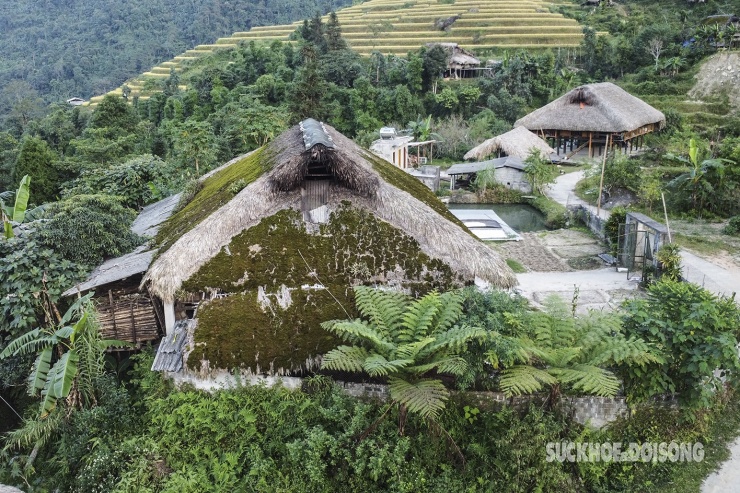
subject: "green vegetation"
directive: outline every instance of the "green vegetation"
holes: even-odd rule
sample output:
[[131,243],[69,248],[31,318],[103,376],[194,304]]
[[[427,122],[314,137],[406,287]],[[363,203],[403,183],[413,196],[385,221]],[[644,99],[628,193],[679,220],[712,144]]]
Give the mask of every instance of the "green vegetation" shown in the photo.
[[510,258],[505,259],[505,260],[508,266],[516,273],[522,273],[527,272],[527,270],[521,263],[516,260],[511,258]]
[[[667,129],[647,138],[648,150],[635,159],[609,159],[606,178],[610,192],[629,190],[641,210],[659,211],[663,192],[675,222],[703,224],[676,239],[712,251],[729,250],[736,237],[718,234],[725,223],[708,224],[705,219],[738,214],[740,121],[732,112],[733,93],[686,101],[700,62],[716,51],[724,30],[702,28],[702,18],[719,10],[740,10],[738,2],[686,5],[675,0],[641,0],[593,9],[574,4],[551,7],[588,25],[586,30],[558,13],[530,12],[535,4],[500,2],[472,12],[473,2],[361,3],[324,21],[320,14],[283,30],[255,29],[195,50],[140,77],[114,95],[98,98],[96,108],[44,107],[33,89],[55,86],[55,100],[83,82],[104,91],[121,81],[102,84],[79,66],[95,61],[85,54],[103,41],[117,50],[117,63],[124,68],[131,50],[116,45],[110,32],[130,33],[142,9],[133,1],[126,23],[97,9],[83,20],[100,26],[101,39],[79,45],[80,54],[47,60],[42,36],[34,40],[37,67],[27,82],[4,86],[6,123],[0,135],[0,186],[14,190],[27,172],[30,176],[30,205],[65,198],[48,207],[47,223],[27,215],[13,238],[0,240],[0,349],[13,354],[12,340],[28,341],[44,354],[51,339],[62,341],[45,361],[61,375],[74,375],[70,350],[78,351],[86,340],[60,333],[60,293],[84,277],[86,263],[134,247],[128,235],[97,235],[125,231],[135,210],[182,189],[180,209],[154,242],[165,249],[272,167],[272,151],[262,146],[308,113],[367,145],[381,126],[412,127],[420,136],[440,135],[432,158],[450,164],[484,138],[507,131],[518,118],[582,83],[612,79],[666,113]],[[0,481],[37,491],[559,491],[666,491],[696,485],[708,464],[564,464],[544,461],[545,443],[556,441],[703,441],[714,464],[736,418],[738,310],[732,300],[718,299],[695,285],[674,283],[665,275],[649,287],[648,300],[631,300],[616,315],[574,314],[565,307],[540,313],[509,293],[463,289],[457,324],[481,329],[450,355],[456,366],[427,373],[386,353],[395,376],[434,380],[432,400],[415,401],[419,389],[396,387],[392,399],[436,418],[432,421],[393,405],[345,396],[325,376],[309,378],[301,391],[237,385],[235,389],[202,394],[186,386],[175,392],[151,368],[151,355],[111,358],[108,373],[97,358],[96,373],[81,386],[61,377],[54,410],[39,420],[42,400],[20,397],[17,390],[33,367],[28,355],[9,356],[0,362],[0,393],[25,419],[13,435],[4,437]],[[202,360],[230,370],[237,381],[250,372],[321,374],[319,358],[341,343],[321,322],[359,318],[352,286],[385,284],[398,265],[408,276],[409,307],[431,306],[461,284],[448,267],[424,254],[413,239],[364,211],[345,205],[327,223],[308,232],[298,211],[284,210],[241,233],[182,288],[188,293],[216,289],[228,296],[201,304],[189,369],[203,371]],[[612,394],[621,379],[634,412],[601,431],[586,429],[560,414],[561,408],[542,410],[540,389],[556,394]],[[440,48],[421,47],[424,38],[451,41],[475,37],[477,53],[485,57],[497,49],[502,61],[490,77],[445,81],[440,78],[448,57]],[[368,154],[367,158],[382,178],[415,196],[453,221],[447,210],[419,181]],[[542,24],[530,29],[534,17],[544,19],[555,46],[570,36],[584,39],[578,49],[520,51],[497,42],[541,38]],[[495,406],[471,390],[506,390],[533,404],[532,409]],[[550,228],[567,225],[567,210],[542,196],[532,203],[546,214]],[[464,9],[449,31],[416,37],[439,17],[453,17]],[[651,398],[676,391],[680,409],[656,408]],[[194,16],[187,5],[173,15],[196,19],[194,31],[223,16]],[[200,181],[194,179],[214,166],[251,151],[256,152]],[[371,382],[385,382],[382,374],[368,352],[361,368],[375,372]],[[434,325],[406,313],[408,324],[426,330]],[[28,19],[28,5],[18,4],[15,19]],[[232,4],[230,21],[241,22],[239,7]],[[372,325],[367,318],[347,324],[355,329]],[[156,22],[160,4],[153,2],[148,17]],[[405,45],[405,56],[380,54]],[[353,336],[346,347],[369,347]],[[109,60],[98,67],[115,78]],[[292,15],[288,4],[273,16]],[[250,42],[259,36],[287,41]],[[254,21],[266,10],[256,5]],[[405,423],[401,437],[395,419]],[[665,262],[676,252],[662,252]]]
[[642,402],[651,396],[667,393],[677,393],[687,411],[706,408],[709,404],[722,375],[736,375],[740,368],[736,347],[740,328],[740,311],[733,298],[718,298],[699,286],[665,278],[650,285],[647,299],[630,301],[625,307],[627,313],[624,324],[626,334],[632,337],[639,337],[661,349],[664,361],[660,363],[649,363],[646,368],[628,367],[625,372],[625,388],[630,399]]
[[450,292],[442,294],[432,292],[417,300],[412,300],[402,293],[378,290],[366,287],[354,287],[355,303],[365,320],[334,320],[323,323],[321,327],[354,345],[342,345],[326,353],[322,359],[322,369],[349,372],[364,372],[373,377],[387,377],[392,402],[399,405],[399,432],[403,436],[407,411],[432,420],[437,419],[450,395],[442,381],[429,375],[464,375],[469,365],[460,355],[471,341],[482,338],[487,334],[483,328],[456,324],[462,315],[462,297],[460,293]]
[[545,226],[550,229],[558,229],[566,227],[569,219],[566,207],[543,195],[539,195],[533,199],[528,199],[527,203],[528,203],[544,214],[545,218]]

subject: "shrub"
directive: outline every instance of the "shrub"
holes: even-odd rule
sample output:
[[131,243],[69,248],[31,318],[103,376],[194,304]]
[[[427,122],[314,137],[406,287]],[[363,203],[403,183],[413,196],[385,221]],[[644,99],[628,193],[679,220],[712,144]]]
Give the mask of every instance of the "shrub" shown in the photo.
[[639,337],[661,349],[665,360],[663,364],[651,363],[644,368],[630,367],[625,370],[624,384],[629,399],[635,401],[644,400],[651,396],[668,393],[677,393],[681,402],[687,406],[687,410],[694,410],[708,406],[713,395],[724,379],[730,384],[737,384],[740,367],[737,350],[737,333],[740,327],[740,311],[733,298],[718,298],[705,289],[695,284],[678,282],[664,278],[649,286],[647,299],[631,300],[624,305],[625,313],[624,326],[628,336]]
[[123,206],[119,198],[106,195],[78,195],[53,204],[47,210],[48,220],[38,229],[38,236],[41,243],[53,249],[68,260],[91,267],[101,263],[105,258],[120,256],[130,251],[142,241],[129,229],[136,216],[134,211]]
[[624,207],[619,206],[613,208],[609,217],[605,223],[604,229],[606,237],[612,247],[612,251],[616,252],[619,238],[619,225],[625,223],[627,211]]
[[730,219],[727,225],[723,229],[723,233],[729,235],[740,235],[740,216],[734,216],[730,218]]
[[86,171],[77,179],[73,181],[70,188],[62,194],[68,198],[75,195],[100,193],[122,197],[122,205],[133,209],[137,209],[161,198],[161,189],[166,188],[165,181],[167,180],[165,168],[165,164],[160,158],[149,155],[142,155],[130,159],[122,164],[102,169],[98,168]]

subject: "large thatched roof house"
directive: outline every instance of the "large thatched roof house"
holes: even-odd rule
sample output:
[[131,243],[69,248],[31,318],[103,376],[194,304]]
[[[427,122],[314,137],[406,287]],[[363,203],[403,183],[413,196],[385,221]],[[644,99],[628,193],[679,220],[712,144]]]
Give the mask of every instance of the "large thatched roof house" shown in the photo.
[[515,126],[522,126],[544,138],[550,139],[558,154],[570,147],[571,153],[588,147],[589,156],[593,156],[595,147],[601,152],[601,147],[605,145],[608,137],[609,145],[625,150],[642,145],[638,141],[646,134],[661,129],[665,124],[665,115],[658,110],[612,83],[605,82],[584,85],[574,89],[559,98],[516,121]]
[[[516,284],[514,275],[495,252],[472,236],[422,182],[361,148],[329,126],[308,119],[284,133],[268,145],[207,177],[200,192],[162,226],[156,239],[159,250],[142,283],[163,302],[168,333],[172,335],[177,319],[193,318],[188,323],[187,343],[174,335],[165,342],[160,369],[177,370],[180,346],[188,369],[200,372],[233,368],[255,373],[286,374],[314,368],[318,357],[338,343],[319,327],[322,321],[355,316],[351,287],[359,284],[382,285],[417,293],[459,286],[481,280],[503,288]],[[195,309],[188,313],[175,313],[175,306],[184,299]]]
[[489,156],[496,154],[497,159],[504,156],[512,156],[523,160],[528,158],[530,153],[533,149],[537,150],[542,158],[549,158],[555,151],[542,139],[532,132],[521,126],[513,129],[505,133],[486,140],[469,151],[464,156],[464,160],[482,160]]

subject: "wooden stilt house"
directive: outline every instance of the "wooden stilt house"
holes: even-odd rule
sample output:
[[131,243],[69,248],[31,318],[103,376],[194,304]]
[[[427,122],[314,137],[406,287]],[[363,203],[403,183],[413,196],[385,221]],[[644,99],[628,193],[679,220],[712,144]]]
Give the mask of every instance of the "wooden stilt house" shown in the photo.
[[665,125],[665,115],[658,110],[612,83],[605,82],[579,86],[559,98],[516,121],[515,126],[522,126],[550,142],[558,156],[563,155],[569,157],[579,152],[588,152],[589,158],[601,154],[608,143],[610,150],[629,152],[642,146],[646,134],[662,129]]

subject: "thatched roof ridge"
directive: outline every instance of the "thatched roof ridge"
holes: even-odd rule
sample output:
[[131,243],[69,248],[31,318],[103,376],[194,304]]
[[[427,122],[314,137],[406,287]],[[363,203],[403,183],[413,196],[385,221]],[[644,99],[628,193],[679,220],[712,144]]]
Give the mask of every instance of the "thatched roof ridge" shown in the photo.
[[[354,204],[369,210],[379,218],[400,229],[415,239],[426,254],[445,261],[455,273],[471,280],[477,277],[499,287],[510,287],[516,284],[516,278],[503,260],[490,248],[473,237],[452,221],[442,216],[431,207],[407,192],[384,181],[373,167],[371,160],[377,160],[377,166],[390,166],[365,151],[328,125],[326,129],[335,144],[335,149],[330,150],[329,165],[346,194],[350,194]],[[150,290],[164,300],[171,301],[184,282],[188,279],[230,242],[233,237],[282,209],[299,208],[301,191],[297,188],[305,175],[304,162],[306,152],[300,129],[296,126],[287,131],[268,145],[263,155],[273,163],[271,169],[242,190],[231,200],[182,236],[152,264],[143,281],[150,284]],[[334,210],[345,197],[335,194],[329,205],[330,210]]]
[[516,121],[515,126],[522,126],[534,132],[547,129],[560,130],[610,132],[616,133],[632,131],[649,124],[656,124],[662,128],[665,124],[665,115],[658,110],[612,83],[604,82],[577,87],[559,98]]
[[555,152],[546,142],[535,134],[524,127],[521,126],[500,135],[487,140],[467,152],[464,156],[464,160],[481,160],[499,150],[509,156],[517,157],[521,159],[526,159],[533,148],[539,151],[542,158],[546,158]]

